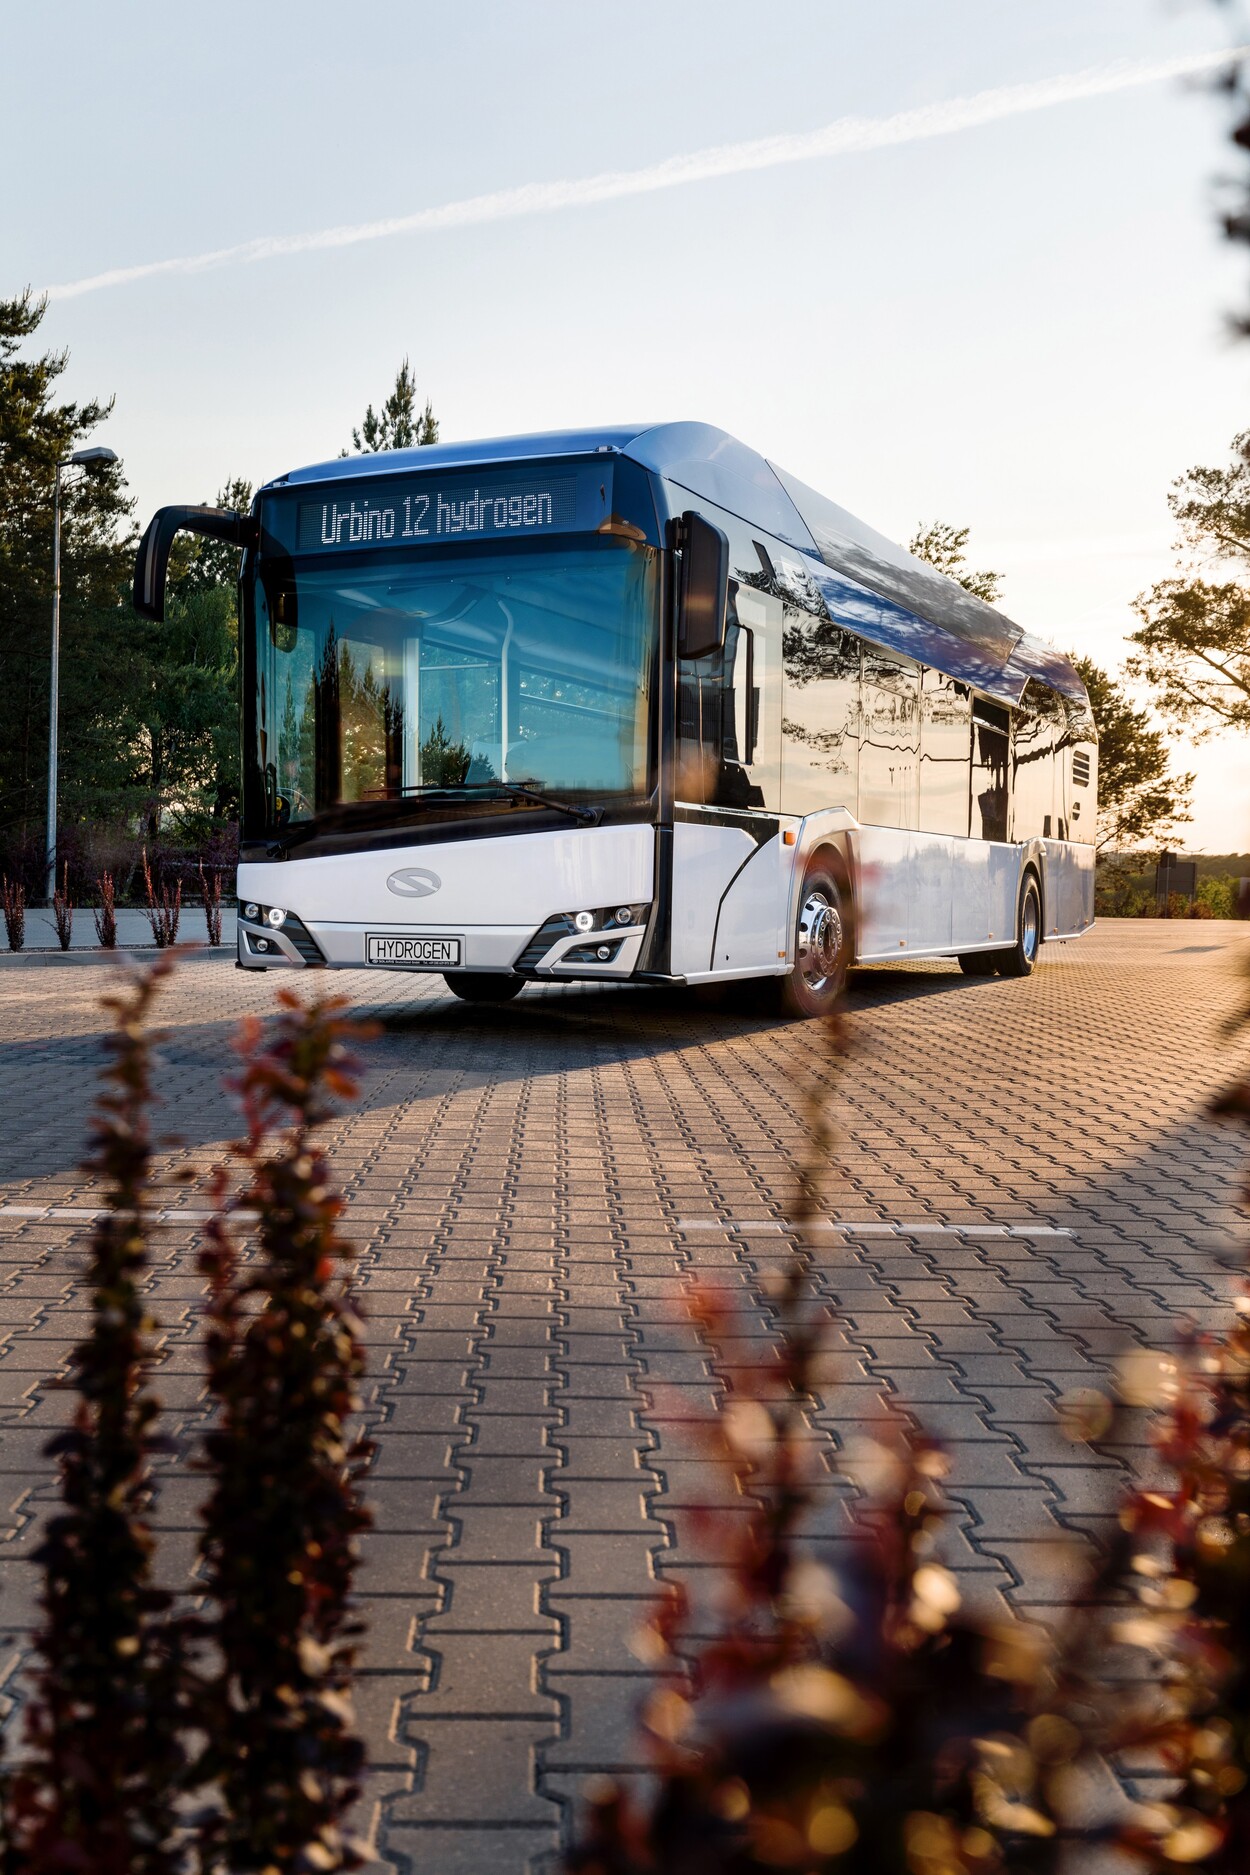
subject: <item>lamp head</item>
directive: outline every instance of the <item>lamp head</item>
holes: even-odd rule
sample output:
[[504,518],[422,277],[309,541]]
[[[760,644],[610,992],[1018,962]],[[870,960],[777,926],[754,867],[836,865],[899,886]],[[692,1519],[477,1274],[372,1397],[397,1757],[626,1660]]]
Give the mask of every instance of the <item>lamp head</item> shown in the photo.
[[75,452],[69,459],[70,465],[81,466],[90,469],[100,469],[116,463],[118,459],[116,452],[105,446],[93,446]]

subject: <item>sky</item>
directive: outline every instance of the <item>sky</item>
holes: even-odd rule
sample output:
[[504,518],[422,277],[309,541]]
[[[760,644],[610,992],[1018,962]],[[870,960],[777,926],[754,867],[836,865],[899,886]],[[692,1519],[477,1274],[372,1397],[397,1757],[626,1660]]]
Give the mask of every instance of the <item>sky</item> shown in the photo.
[[[0,0],[0,33],[11,72],[56,68],[56,123],[41,85],[7,86],[0,150],[11,185],[0,203],[0,291],[53,288],[41,338],[70,352],[69,394],[117,394],[104,439],[122,455],[141,522],[162,502],[208,500],[234,475],[257,481],[337,453],[407,354],[448,440],[577,425],[693,418],[720,425],[898,540],[935,518],[970,527],[972,560],[1005,574],[1003,608],[1029,629],[1117,668],[1134,596],[1174,567],[1168,484],[1191,464],[1225,461],[1232,436],[1249,425],[1250,344],[1229,341],[1225,315],[1250,301],[1247,262],[1216,233],[1214,179],[1231,166],[1222,104],[1177,70],[1228,45],[1232,15],[1196,0],[630,0],[475,0],[475,4],[225,0],[203,9],[133,0],[63,0],[53,9]],[[1191,850],[1250,850],[1250,778],[1243,743],[1216,740],[1179,756],[1198,776]]]

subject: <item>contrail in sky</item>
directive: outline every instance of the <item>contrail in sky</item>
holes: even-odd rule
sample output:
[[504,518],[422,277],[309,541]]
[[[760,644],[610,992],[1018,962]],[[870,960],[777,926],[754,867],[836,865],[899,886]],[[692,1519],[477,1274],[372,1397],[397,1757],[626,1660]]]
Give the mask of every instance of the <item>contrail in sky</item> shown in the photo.
[[403,234],[431,232],[520,218],[635,196],[727,176],[826,157],[865,152],[946,135],[1061,104],[1228,66],[1250,50],[1250,46],[1196,53],[1162,61],[1119,61],[1028,83],[999,87],[882,117],[844,117],[816,130],[703,148],[640,169],[606,172],[583,178],[536,182],[462,199],[401,216],[295,234],[263,236],[206,252],[116,268],[45,289],[50,299],[64,299],[161,275],[184,274],[319,250],[337,249]]

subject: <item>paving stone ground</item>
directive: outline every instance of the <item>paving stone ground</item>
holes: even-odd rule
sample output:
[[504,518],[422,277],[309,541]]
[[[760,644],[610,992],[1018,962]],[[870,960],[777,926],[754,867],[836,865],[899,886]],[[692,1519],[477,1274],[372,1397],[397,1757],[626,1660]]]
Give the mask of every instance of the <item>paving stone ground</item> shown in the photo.
[[[1104,923],[1082,942],[1047,948],[1032,980],[967,979],[947,964],[861,971],[849,995],[850,1056],[830,1064],[817,1030],[651,990],[527,989],[512,1006],[482,1011],[453,1001],[439,979],[343,972],[332,983],[385,1026],[368,1050],[363,1100],[329,1129],[369,1318],[376,1524],[361,1577],[370,1638],[358,1705],[372,1763],[365,1816],[379,1870],[502,1875],[547,1868],[587,1774],[639,1765],[631,1720],[644,1675],[628,1641],[660,1578],[709,1579],[689,1523],[709,1484],[683,1420],[706,1410],[773,1341],[765,1279],[788,1247],[811,1075],[825,1076],[840,1139],[823,1203],[816,1281],[835,1316],[833,1375],[809,1422],[824,1475],[812,1540],[834,1556],[851,1529],[856,1495],[836,1471],[837,1451],[893,1398],[950,1445],[956,1512],[945,1551],[972,1602],[1046,1618],[1075,1574],[1073,1546],[1098,1536],[1127,1465],[1150,1462],[1144,1431],[1116,1454],[1068,1444],[1056,1427],[1055,1400],[1070,1387],[1099,1383],[1124,1347],[1168,1345],[1180,1316],[1219,1326],[1230,1294],[1239,1140],[1201,1112],[1234,1064],[1217,1026],[1238,1000],[1245,931],[1211,923]],[[76,1168],[99,1050],[106,969],[71,960],[0,967],[0,1628],[11,1687],[35,1613],[31,1552],[51,1497],[42,1444],[67,1412],[68,1396],[46,1387],[85,1322],[76,1280],[94,1188]],[[169,1165],[210,1166],[235,1127],[219,1084],[237,1015],[267,1008],[275,984],[205,956],[187,961],[166,996],[161,1074]],[[202,1418],[196,1360],[195,1221],[162,1224],[151,1293],[166,1335],[162,1395],[184,1440]],[[176,1463],[161,1494],[162,1568],[175,1584],[192,1563],[198,1483]],[[687,1323],[685,1290],[702,1273],[737,1288],[743,1308],[735,1335],[708,1347]]]

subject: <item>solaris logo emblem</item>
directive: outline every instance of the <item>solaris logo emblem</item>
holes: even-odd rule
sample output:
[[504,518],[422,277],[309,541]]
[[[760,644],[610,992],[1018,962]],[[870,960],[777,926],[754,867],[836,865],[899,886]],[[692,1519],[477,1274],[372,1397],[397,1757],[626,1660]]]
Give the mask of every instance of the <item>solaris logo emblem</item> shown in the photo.
[[386,883],[389,891],[398,896],[413,898],[424,898],[432,895],[440,889],[442,882],[438,875],[428,869],[418,868],[406,868],[397,871],[389,876]]

